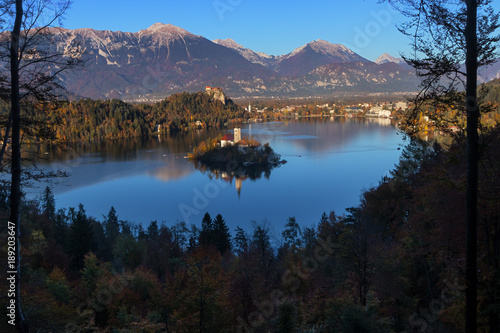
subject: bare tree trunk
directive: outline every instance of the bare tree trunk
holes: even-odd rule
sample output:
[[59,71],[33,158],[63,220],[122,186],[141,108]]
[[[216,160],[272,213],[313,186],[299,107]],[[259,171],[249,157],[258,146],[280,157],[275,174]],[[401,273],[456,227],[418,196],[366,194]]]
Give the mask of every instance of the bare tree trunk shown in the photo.
[[10,205],[11,209],[10,214],[10,222],[15,223],[16,251],[16,278],[15,282],[16,296],[16,328],[18,332],[30,332],[22,313],[21,302],[20,274],[21,268],[20,233],[20,212],[21,190],[21,162],[20,139],[20,106],[19,61],[19,46],[20,32],[23,15],[23,5],[22,0],[16,0],[15,4],[16,6],[15,20],[13,30],[11,36],[11,48],[10,52],[11,70],[11,106],[12,128],[12,152]]
[[6,126],[4,138],[0,152],[0,166],[3,162],[3,158],[5,154],[6,148],[8,144],[8,139],[10,135],[10,131],[12,124],[12,113],[10,113],[9,116],[8,122]]
[[466,0],[467,9],[466,42],[467,51],[466,56],[467,83],[466,87],[467,131],[467,174],[466,197],[466,222],[467,228],[466,251],[466,333],[477,332],[477,205],[478,183],[478,160],[479,162],[478,131],[479,109],[477,101],[477,0]]

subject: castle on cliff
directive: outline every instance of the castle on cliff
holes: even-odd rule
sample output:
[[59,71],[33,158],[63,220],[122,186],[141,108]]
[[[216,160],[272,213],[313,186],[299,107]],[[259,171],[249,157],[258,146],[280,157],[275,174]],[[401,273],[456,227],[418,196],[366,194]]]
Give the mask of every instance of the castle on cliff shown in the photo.
[[205,94],[206,93],[210,95],[214,97],[213,98],[220,101],[225,105],[226,105],[226,100],[227,100],[225,95],[221,88],[215,87],[206,86]]

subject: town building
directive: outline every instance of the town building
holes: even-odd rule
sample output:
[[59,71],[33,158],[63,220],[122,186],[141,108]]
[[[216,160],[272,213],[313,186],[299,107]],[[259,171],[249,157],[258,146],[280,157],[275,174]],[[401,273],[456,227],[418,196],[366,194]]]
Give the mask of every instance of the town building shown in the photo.
[[395,105],[396,109],[399,109],[404,110],[408,109],[408,103],[406,102],[397,102]]

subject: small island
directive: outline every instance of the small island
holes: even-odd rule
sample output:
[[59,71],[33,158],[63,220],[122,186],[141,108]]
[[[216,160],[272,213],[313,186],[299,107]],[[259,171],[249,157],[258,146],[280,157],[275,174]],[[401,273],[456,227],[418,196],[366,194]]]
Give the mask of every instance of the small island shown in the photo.
[[241,129],[235,128],[234,135],[227,134],[208,141],[203,142],[193,149],[192,153],[188,154],[188,158],[194,163],[195,168],[204,173],[208,173],[211,178],[221,179],[232,183],[234,178],[236,181],[236,187],[239,195],[241,190],[242,182],[247,179],[254,180],[258,179],[262,177],[269,178],[272,170],[287,162],[278,154],[275,153],[268,143],[263,145],[252,138],[241,138]]
[[188,154],[188,158],[206,164],[231,164],[232,167],[241,166],[275,166],[286,163],[279,154],[275,153],[268,143],[263,145],[255,139],[241,138],[241,130],[238,128],[234,128],[234,135],[228,134],[209,141],[202,142],[199,146],[194,148],[192,153]]

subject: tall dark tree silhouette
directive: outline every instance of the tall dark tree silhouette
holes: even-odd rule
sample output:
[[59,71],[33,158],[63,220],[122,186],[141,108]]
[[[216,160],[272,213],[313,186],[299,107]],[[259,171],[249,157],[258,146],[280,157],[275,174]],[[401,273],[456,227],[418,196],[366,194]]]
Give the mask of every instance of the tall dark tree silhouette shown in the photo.
[[[467,146],[466,195],[466,222],[467,228],[466,251],[466,332],[477,332],[477,212],[479,145],[479,127],[480,111],[477,90],[477,81],[478,67],[489,65],[495,61],[497,45],[500,39],[496,32],[499,26],[499,13],[495,13],[491,5],[492,0],[380,0],[389,3],[407,17],[408,21],[399,27],[401,32],[412,38],[413,56],[403,56],[407,63],[414,67],[417,73],[422,79],[421,90],[415,100],[417,106],[407,117],[408,130],[414,127],[424,104],[430,103],[435,111],[441,106],[458,105],[459,114],[465,115],[467,120],[466,130]],[[431,113],[431,117],[440,123],[440,117]],[[462,65],[465,61],[465,73]],[[461,93],[465,89],[465,95]]]
[[21,270],[20,241],[20,213],[22,173],[21,142],[21,133],[29,131],[26,120],[22,118],[22,101],[26,100],[33,103],[58,97],[64,89],[55,78],[63,71],[80,65],[81,52],[77,46],[68,48],[64,50],[56,50],[53,46],[52,39],[56,30],[51,26],[60,23],[71,2],[70,0],[1,0],[0,5],[0,63],[6,66],[9,70],[0,69],[0,98],[10,102],[11,110],[4,123],[4,135],[0,155],[0,162],[4,161],[7,145],[10,141],[11,148],[10,165],[11,180],[10,189],[10,214],[9,221],[15,225],[16,251],[15,263],[16,269],[16,327],[19,332],[29,332],[28,326],[22,312],[21,305],[20,274]]
[[220,214],[218,214],[213,221],[214,235],[214,242],[216,247],[221,254],[225,253],[231,249],[231,235],[229,231],[229,227],[228,227],[226,222]]

